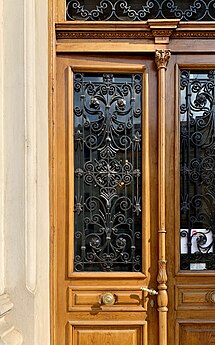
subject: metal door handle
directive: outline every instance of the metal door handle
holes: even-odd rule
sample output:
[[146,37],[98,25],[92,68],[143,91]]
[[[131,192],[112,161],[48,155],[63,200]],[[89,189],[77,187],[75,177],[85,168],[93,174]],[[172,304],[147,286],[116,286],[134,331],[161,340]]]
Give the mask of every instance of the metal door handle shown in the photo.
[[149,293],[149,295],[153,296],[154,295],[158,295],[158,292],[152,288],[151,289],[144,287],[140,287],[140,290],[145,291]]
[[109,292],[107,292],[100,296],[100,302],[101,304],[110,305],[114,305],[114,304],[116,301],[116,296]]
[[209,302],[214,303],[215,303],[215,290],[214,290],[210,292],[209,292],[207,296],[209,301]]

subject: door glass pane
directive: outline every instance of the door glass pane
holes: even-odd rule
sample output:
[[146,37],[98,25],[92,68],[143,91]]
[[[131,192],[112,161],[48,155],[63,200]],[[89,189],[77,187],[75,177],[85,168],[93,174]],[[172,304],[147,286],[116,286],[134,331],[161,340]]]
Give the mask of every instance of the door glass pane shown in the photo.
[[182,70],[180,77],[180,88],[181,86],[180,99],[180,168],[181,214],[181,270],[215,270],[215,163],[215,70],[196,71]]
[[142,105],[142,74],[82,73],[74,73],[74,132],[75,154],[75,265],[75,271],[119,271],[136,272],[141,271],[141,218],[141,190],[142,186],[141,165],[141,127]]
[[177,0],[141,0],[96,0],[66,0],[66,20],[73,20],[96,21],[124,21],[122,20],[131,21],[143,21],[154,18],[159,19],[170,19],[177,18],[183,21],[211,21],[215,20],[215,0],[207,1],[209,0],[183,0],[185,1]]

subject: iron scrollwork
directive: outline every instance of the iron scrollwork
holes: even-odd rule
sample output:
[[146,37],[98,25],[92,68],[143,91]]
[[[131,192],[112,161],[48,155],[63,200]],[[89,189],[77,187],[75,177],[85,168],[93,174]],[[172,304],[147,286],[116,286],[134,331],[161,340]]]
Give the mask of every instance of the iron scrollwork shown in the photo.
[[181,172],[181,241],[185,247],[181,249],[181,269],[185,270],[189,270],[192,264],[199,263],[203,264],[202,269],[215,270],[215,71],[196,71],[182,70],[180,78],[181,95],[180,116],[181,130],[180,134],[181,146],[181,162],[180,166]]
[[150,19],[171,19],[176,18],[185,21],[211,21],[215,20],[215,0],[192,0],[183,2],[178,0],[155,0],[133,1],[118,0],[110,1],[112,0],[89,1],[89,2],[78,0],[66,0],[66,16],[67,20],[101,21],[102,20],[107,21],[111,20],[112,21],[144,21]]
[[74,121],[75,171],[75,271],[141,271],[141,185],[141,126],[142,104],[142,74],[84,73],[74,73]]

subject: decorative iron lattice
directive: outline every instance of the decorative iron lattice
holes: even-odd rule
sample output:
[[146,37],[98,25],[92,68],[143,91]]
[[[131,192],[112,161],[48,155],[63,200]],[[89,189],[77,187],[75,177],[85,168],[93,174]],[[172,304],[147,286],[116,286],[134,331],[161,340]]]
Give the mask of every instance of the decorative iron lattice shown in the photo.
[[74,133],[75,155],[75,264],[75,271],[141,271],[142,242],[141,236],[141,136],[142,94],[142,74],[82,73],[74,73]]
[[90,1],[66,0],[66,20],[73,20],[96,21],[143,21],[154,18],[155,19],[170,19],[177,18],[183,21],[211,21],[215,20],[215,0],[186,0],[182,1],[176,0],[133,0],[128,1],[122,0],[110,0]]
[[181,268],[183,270],[196,269],[202,269],[215,270],[215,71],[196,71],[182,70],[180,80],[181,94],[180,118],[181,130],[180,134],[181,146],[181,161],[180,165],[181,173]]

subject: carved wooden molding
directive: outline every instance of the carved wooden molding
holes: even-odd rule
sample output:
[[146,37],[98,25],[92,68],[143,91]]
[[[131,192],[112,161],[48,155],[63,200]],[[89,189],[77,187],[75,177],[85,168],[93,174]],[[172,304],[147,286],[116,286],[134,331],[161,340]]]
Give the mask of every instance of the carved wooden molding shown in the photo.
[[152,33],[155,40],[155,43],[169,43],[169,39],[172,35],[173,31],[176,30],[179,23],[179,20],[177,19],[165,20],[161,20],[149,19],[147,22],[148,25]]
[[167,280],[166,263],[168,262],[165,260],[159,260],[158,263],[158,272],[157,281],[159,284],[160,285],[166,284]]
[[111,22],[65,22],[56,24],[56,36],[57,40],[89,39],[89,38],[96,39],[154,39],[156,43],[169,43],[169,38],[177,39],[182,38],[215,38],[215,22],[192,22],[188,23],[179,21],[178,19],[166,20],[159,20],[151,19],[146,22],[128,22],[126,23],[118,22],[114,24]]
[[165,162],[165,155],[166,131],[165,127],[166,113],[166,68],[171,55],[170,50],[167,49],[155,50],[155,60],[158,70],[158,240],[159,244],[158,271],[157,279],[158,285],[158,296],[157,300],[158,304],[159,320],[159,345],[167,345],[167,311],[168,299],[166,281],[167,283],[166,262],[166,234],[165,227],[166,229],[165,210]]
[[165,260],[159,260],[158,263],[158,277],[157,275],[158,289],[159,293],[158,294],[158,301],[157,299],[158,305],[158,311],[162,312],[166,312],[168,311],[167,304],[168,306],[168,302],[167,287],[166,283],[167,281],[166,262]]
[[[62,39],[90,39],[88,38],[95,39],[143,39],[147,38],[149,39],[161,37],[182,38],[180,39],[187,38],[209,38],[213,39],[215,36],[215,31],[208,32],[204,31],[197,31],[191,32],[193,31],[185,32],[187,31],[173,32],[171,31],[172,34],[169,37],[169,32],[165,31],[166,32],[157,31],[153,30],[152,32],[147,31],[137,32],[126,32],[120,31],[116,32],[84,31],[80,32],[76,31],[56,30],[56,36],[57,40]],[[161,42],[156,39],[156,43],[162,43]],[[163,41],[163,43],[167,43]]]
[[177,33],[177,31],[172,34],[171,38],[203,38],[214,38],[215,36],[215,31],[202,31],[198,30],[200,31],[178,31]]
[[126,39],[124,38],[131,39],[137,39],[152,38],[154,37],[152,33],[147,31],[138,32],[134,31],[123,32],[119,31],[102,32],[98,31],[57,31],[56,34],[57,39]]
[[156,50],[155,53],[155,62],[157,66],[158,69],[163,68],[167,69],[167,65],[171,55],[170,50],[166,49],[159,49],[161,50]]

